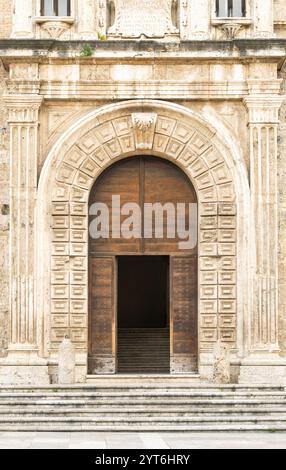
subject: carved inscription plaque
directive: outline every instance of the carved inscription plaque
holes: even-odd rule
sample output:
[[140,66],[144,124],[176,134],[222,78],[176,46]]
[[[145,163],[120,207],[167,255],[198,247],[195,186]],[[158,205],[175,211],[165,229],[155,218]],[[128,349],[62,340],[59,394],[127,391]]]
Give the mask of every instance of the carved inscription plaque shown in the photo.
[[143,36],[147,38],[161,38],[168,34],[176,33],[177,31],[172,23],[171,10],[172,0],[115,0],[115,7],[116,11],[114,24],[109,30],[109,34],[126,38],[137,38]]

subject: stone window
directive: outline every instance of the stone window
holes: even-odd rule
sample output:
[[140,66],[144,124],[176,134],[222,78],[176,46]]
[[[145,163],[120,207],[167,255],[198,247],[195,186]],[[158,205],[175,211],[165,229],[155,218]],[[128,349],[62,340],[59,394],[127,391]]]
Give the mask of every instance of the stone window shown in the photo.
[[216,0],[216,13],[217,17],[224,17],[222,18],[231,17],[245,17],[246,15],[246,1],[244,0]]
[[41,0],[41,15],[44,16],[69,16],[71,15],[70,0]]

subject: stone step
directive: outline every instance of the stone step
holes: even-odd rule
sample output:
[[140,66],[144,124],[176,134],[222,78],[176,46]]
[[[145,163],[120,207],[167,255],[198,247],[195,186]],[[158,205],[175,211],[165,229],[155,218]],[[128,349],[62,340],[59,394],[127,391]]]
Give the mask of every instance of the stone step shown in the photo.
[[[140,363],[136,368],[141,370],[141,372],[151,373],[155,371],[151,366],[149,367],[140,367]],[[125,372],[126,373],[130,372],[134,369],[134,365],[133,367],[126,367],[123,365],[121,365],[121,372]],[[168,372],[169,369],[168,369],[166,365],[165,367],[156,367],[156,372],[160,371],[163,372]]]
[[173,389],[177,390],[184,389],[189,389],[201,383],[201,380],[199,375],[188,376],[186,379],[184,376],[176,376],[176,378],[167,373],[161,375],[148,373],[138,378],[133,374],[124,374],[109,376],[100,376],[93,375],[87,377],[87,385],[93,385],[97,390],[103,388],[116,390],[126,388],[126,386],[131,390],[137,388],[143,390],[148,388],[149,390],[164,389]]
[[100,408],[84,407],[63,408],[56,406],[47,408],[47,407],[39,405],[36,410],[33,406],[20,407],[18,406],[0,408],[0,418],[8,418],[13,416],[32,417],[46,417],[50,415],[60,417],[74,416],[79,417],[83,416],[88,417],[105,417],[112,418],[118,416],[127,419],[131,417],[135,419],[137,416],[146,418],[157,417],[171,418],[176,417],[215,417],[228,416],[232,417],[241,416],[245,416],[251,419],[255,419],[255,416],[270,417],[268,416],[279,418],[282,416],[286,417],[286,407],[272,408],[263,408],[259,409],[247,407],[248,408],[234,408],[230,407],[206,409],[207,408],[187,409],[183,410],[176,408],[159,408],[151,407],[147,409],[135,407],[128,409],[104,407]]
[[123,344],[118,344],[118,351],[122,353],[131,351],[143,353],[147,354],[156,354],[156,356],[160,356],[164,353],[169,352],[170,349],[168,345],[156,343],[156,345],[150,345],[144,341],[144,345],[137,344],[139,343],[135,341],[133,345],[127,344],[129,345]]
[[[278,393],[286,395],[286,386],[281,385],[261,384],[217,384],[206,382],[200,382],[200,375],[187,375],[181,374],[177,375],[163,374],[118,374],[114,375],[91,375],[87,376],[88,383],[69,385],[61,385],[57,384],[40,386],[28,385],[0,385],[0,397],[2,393],[26,393],[32,395],[35,393],[56,393],[60,392],[75,393],[100,391],[121,390],[128,390],[148,388],[149,391],[164,390],[181,390],[198,393],[219,393],[223,392],[234,393],[249,392],[253,394],[257,393],[266,392],[271,394]],[[92,380],[92,384],[88,381]],[[100,386],[95,385],[100,383]]]
[[133,334],[135,335],[130,336],[126,335],[127,336],[119,336],[117,342],[117,344],[123,343],[130,341],[130,343],[135,344],[135,342],[139,340],[142,345],[144,339],[145,342],[149,342],[149,339],[151,344],[155,344],[159,343],[164,344],[169,344],[169,336],[163,337],[165,336],[160,335],[148,336],[140,336]]
[[125,350],[121,353],[118,349],[118,360],[122,361],[123,360],[133,361],[136,362],[144,360],[149,361],[153,360],[154,363],[166,362],[170,365],[170,356],[168,352],[167,351],[163,351],[158,354],[152,354],[152,352],[147,352],[145,351],[141,353],[141,351],[137,349],[136,351],[129,350],[123,349]]
[[230,423],[226,424],[214,423],[209,424],[205,423],[200,423],[184,425],[180,424],[146,424],[129,424],[118,425],[111,424],[77,423],[73,423],[69,422],[65,423],[49,422],[45,423],[19,423],[15,422],[11,423],[0,423],[0,431],[11,432],[175,432],[262,432],[282,432],[286,431],[286,424],[282,423],[260,424],[253,423],[249,424],[245,423]]
[[170,329],[168,328],[148,328],[140,327],[138,328],[118,328],[118,333],[121,334],[127,333],[127,334],[131,333],[136,334],[160,334],[165,333],[167,336],[170,332]]
[[183,409],[191,410],[201,406],[207,411],[214,409],[218,406],[223,406],[233,409],[239,408],[264,409],[268,407],[280,409],[285,407],[285,400],[216,400],[209,401],[203,400],[196,400],[192,401],[186,400],[150,400],[146,402],[141,400],[132,400],[128,399],[122,400],[110,400],[106,399],[102,400],[60,399],[45,399],[7,400],[3,400],[0,405],[0,409],[10,406],[11,407],[22,406],[41,407],[56,406],[65,407],[74,406],[78,408],[83,407],[93,407],[96,409],[101,409],[107,406],[109,409],[113,409],[119,406],[128,408],[128,406],[142,407],[143,410],[153,409],[151,407],[165,407],[168,409],[172,406],[176,407],[178,410]]
[[118,360],[121,360],[120,361],[124,360],[132,362],[132,361],[136,362],[144,360],[147,361],[151,361],[153,358],[153,362],[157,364],[157,363],[160,364],[160,362],[166,362],[170,365],[170,356],[168,352],[164,351],[163,351],[159,354],[153,354],[149,352],[142,352],[142,353],[138,350],[134,351],[134,352],[126,350],[121,354],[119,350],[118,353]]
[[[98,378],[100,386],[91,384],[73,386],[19,387],[1,387],[0,392],[0,430],[27,431],[146,431],[241,431],[275,430],[286,431],[286,387],[263,385],[258,386],[246,385],[235,385],[198,384],[190,386],[193,378],[164,375],[147,376],[143,375],[123,375],[118,377],[111,376]],[[129,379],[129,384],[124,384],[125,377]],[[183,381],[178,385],[178,379]]]
[[[131,346],[129,344],[128,346],[124,345],[118,347],[118,351],[119,351],[123,354],[132,351],[134,351],[134,353],[143,354],[151,356],[151,355],[156,354],[156,357],[164,356],[162,355],[170,350],[169,349],[166,345],[159,346],[161,347],[155,351],[149,350],[146,346],[146,342],[140,349],[140,345],[138,345],[138,343]],[[159,348],[158,344],[157,346],[156,344],[156,348]]]
[[177,430],[177,426],[195,426],[200,429],[205,425],[209,426],[216,425],[225,426],[229,425],[242,426],[256,425],[267,426],[271,429],[276,429],[283,426],[286,431],[286,416],[282,416],[278,418],[274,416],[232,416],[224,415],[217,417],[207,417],[203,416],[195,417],[157,417],[153,416],[149,417],[129,417],[125,420],[121,417],[66,417],[62,416],[58,417],[47,416],[39,417],[27,417],[21,416],[17,417],[9,416],[6,417],[0,416],[0,427],[10,426],[8,425],[25,426],[32,425],[39,429],[43,426],[48,425],[52,426],[67,425],[71,426],[75,425],[80,427],[93,425],[100,426],[105,429],[109,426],[119,426],[128,430],[128,428],[134,426],[139,428],[145,426],[149,429],[153,427],[160,427],[169,426]]
[[139,351],[136,351],[136,355],[135,352],[131,358],[131,354],[127,353],[129,352],[124,351],[124,355],[120,355],[120,353],[118,353],[120,361],[123,362],[125,361],[131,363],[129,364],[135,363],[133,364],[139,363],[143,363],[143,365],[145,360],[147,364],[151,362],[153,358],[153,363],[154,363],[159,366],[162,363],[166,363],[170,366],[170,359],[168,353],[167,355],[163,353],[161,354],[163,355],[158,355],[155,357],[151,355],[147,354],[143,354],[141,355]]
[[144,389],[139,389],[135,388],[130,390],[119,389],[115,390],[109,389],[97,389],[93,391],[63,391],[59,389],[58,391],[45,391],[47,392],[36,391],[33,393],[17,391],[9,391],[0,393],[0,399],[11,398],[13,397],[17,399],[21,398],[25,398],[29,399],[34,398],[85,398],[104,399],[111,397],[114,399],[130,398],[148,400],[151,398],[156,399],[166,398],[181,399],[189,399],[187,400],[200,399],[210,400],[217,399],[246,399],[267,400],[280,399],[286,401],[286,394],[282,392],[256,392],[252,392],[208,391],[191,391],[187,389],[169,389],[171,390],[159,389],[149,390],[148,388]]
[[139,371],[142,373],[155,372],[168,373],[170,370],[170,333],[169,329],[145,329],[118,329],[118,349],[117,353],[118,365],[118,369],[121,373],[125,373]]
[[258,409],[273,408],[280,409],[285,407],[285,401],[281,400],[277,401],[269,400],[265,401],[251,400],[214,400],[211,402],[203,400],[190,401],[184,400],[169,400],[169,402],[160,400],[151,400],[147,401],[141,400],[112,400],[108,399],[98,400],[51,400],[45,399],[39,400],[33,399],[35,400],[22,400],[16,401],[8,400],[1,403],[0,410],[4,407],[14,407],[19,404],[23,409],[28,405],[36,407],[43,407],[47,409],[50,407],[61,407],[61,409],[70,407],[85,408],[103,409],[108,406],[111,410],[121,406],[123,410],[139,407],[147,411],[154,408],[159,407],[167,409],[175,406],[179,410],[196,410],[196,408],[203,407],[206,411],[210,411],[219,407],[225,407],[229,409],[245,408]]
[[141,362],[136,362],[136,363],[132,365],[128,363],[125,364],[124,362],[120,365],[121,371],[126,373],[130,372],[134,369],[135,365],[138,371],[139,367],[142,373],[143,372],[149,373],[161,371],[162,373],[164,372],[168,372],[170,366],[166,364],[164,365],[156,366],[156,370],[155,371],[154,366],[151,365],[153,364],[145,364]]
[[139,341],[139,345],[143,346],[143,342],[148,344],[155,345],[159,344],[164,345],[169,345],[169,337],[163,338],[165,337],[160,336],[156,336],[154,335],[153,337],[149,336],[139,336],[135,335],[131,336],[125,335],[127,336],[119,336],[117,342],[117,344],[128,345],[128,344],[135,345],[137,341],[138,343]]

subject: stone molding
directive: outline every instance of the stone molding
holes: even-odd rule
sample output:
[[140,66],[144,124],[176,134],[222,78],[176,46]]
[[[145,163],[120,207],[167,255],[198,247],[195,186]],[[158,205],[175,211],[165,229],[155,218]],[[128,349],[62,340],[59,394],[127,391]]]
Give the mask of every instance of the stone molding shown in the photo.
[[153,80],[136,82],[132,81],[115,81],[107,80],[103,82],[99,82],[95,80],[87,81],[52,81],[42,80],[40,91],[43,96],[47,99],[55,97],[62,97],[66,99],[80,98],[85,100],[87,93],[90,99],[100,100],[104,96],[111,96],[117,100],[122,100],[133,99],[135,92],[137,99],[153,99],[155,98],[165,100],[184,100],[188,95],[188,99],[196,100],[209,98],[210,99],[225,100],[230,98],[237,99],[242,99],[248,92],[248,86],[246,81],[203,81],[187,81],[163,80],[165,81]]
[[[42,95],[45,99],[58,98],[67,100],[75,98],[80,99],[85,99],[88,92],[89,99],[97,100],[111,94],[116,99],[131,99],[136,91],[136,97],[151,99],[155,96],[159,99],[185,99],[186,95],[191,99],[199,100],[203,98],[220,100],[233,99],[244,99],[247,107],[255,109],[259,107],[259,100],[263,109],[263,100],[267,109],[275,108],[275,102],[280,99],[281,79],[253,79],[232,81],[226,80],[195,80],[191,81],[183,80],[178,81],[172,80],[152,80],[154,79],[136,81],[120,80],[96,80],[95,78],[78,80],[48,80],[44,78],[38,79],[38,69],[33,70],[23,67],[23,71],[15,65],[11,69],[10,79],[6,82],[11,97],[16,95],[20,97],[26,95]],[[80,74],[82,70],[78,69],[75,73]]]

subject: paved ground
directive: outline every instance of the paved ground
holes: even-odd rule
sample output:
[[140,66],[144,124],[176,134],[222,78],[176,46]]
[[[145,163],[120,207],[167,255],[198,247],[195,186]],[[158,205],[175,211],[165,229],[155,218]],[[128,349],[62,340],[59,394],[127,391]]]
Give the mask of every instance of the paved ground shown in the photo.
[[0,432],[0,449],[114,449],[228,449],[258,449],[262,448],[267,449],[286,449],[286,433],[177,433],[83,433],[44,433],[30,432],[24,433]]

